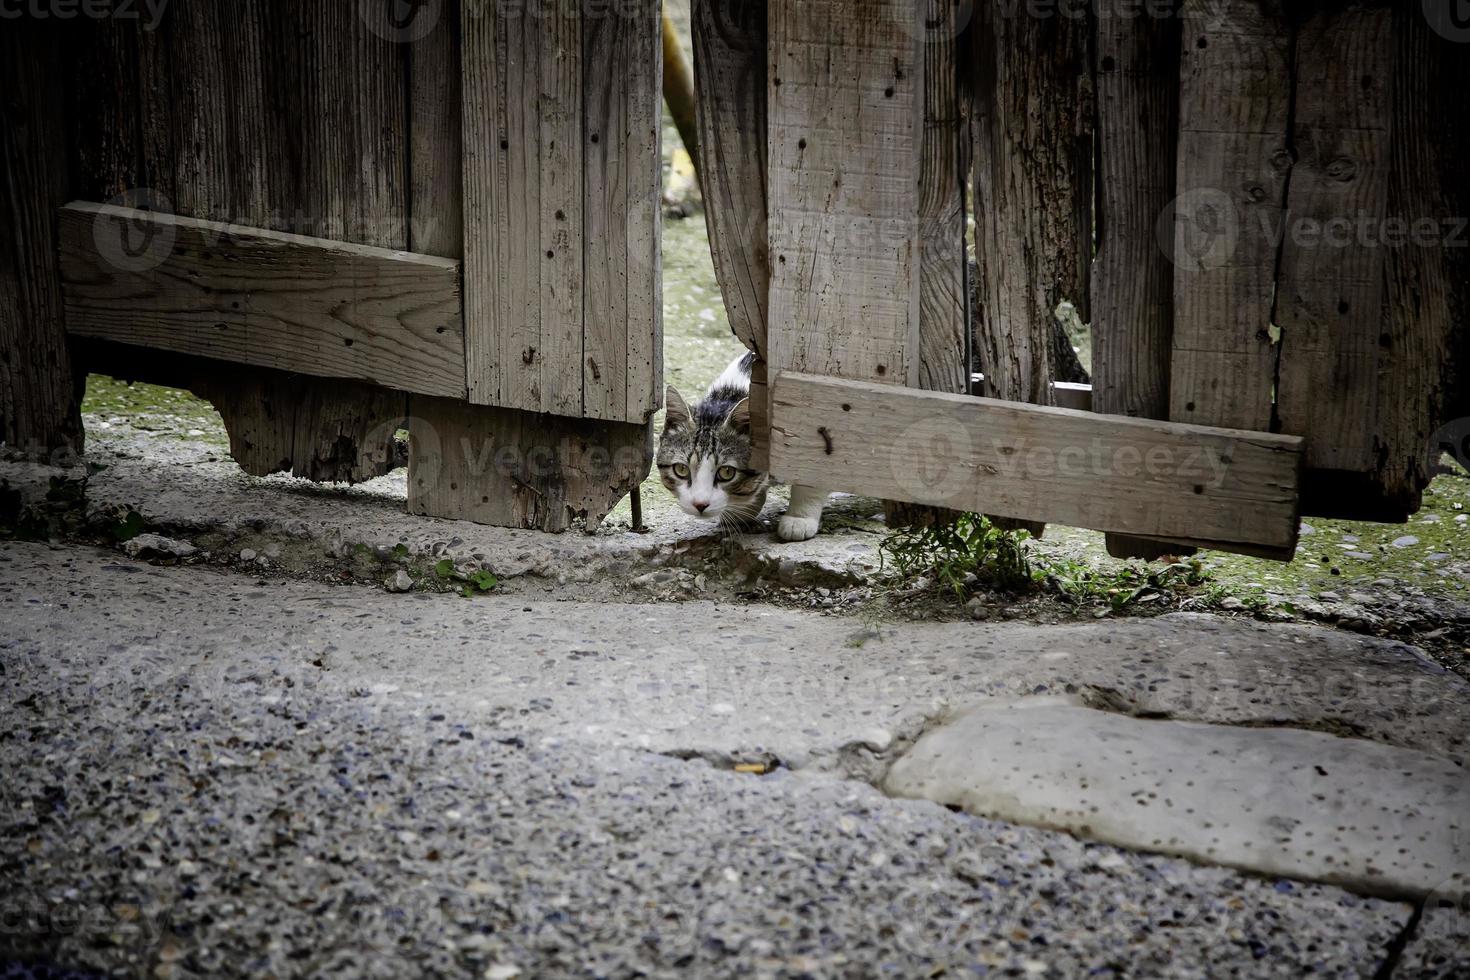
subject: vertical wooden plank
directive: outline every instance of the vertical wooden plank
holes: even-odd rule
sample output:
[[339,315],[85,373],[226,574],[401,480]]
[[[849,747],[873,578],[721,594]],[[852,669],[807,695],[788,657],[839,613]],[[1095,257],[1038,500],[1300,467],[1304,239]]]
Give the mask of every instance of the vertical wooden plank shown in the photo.
[[657,382],[662,373],[658,182],[660,178],[658,68],[663,51],[658,36],[658,4],[652,0],[598,0],[585,8],[584,49],[585,262],[586,266],[583,341],[583,413],[589,417],[643,422],[662,404]]
[[539,97],[531,104],[539,115],[539,151],[540,205],[538,241],[545,258],[541,268],[540,410],[573,417],[582,415],[583,227],[583,179],[582,18],[578,0],[557,0],[537,8],[529,6],[523,19],[540,22]]
[[1085,19],[1065,16],[1035,17],[990,4],[977,4],[971,61],[975,79],[974,209],[976,217],[977,280],[976,345],[989,396],[1049,405],[1052,381],[1060,376],[1055,310],[1064,298],[1085,309],[1090,232],[1092,107],[1087,101],[1091,86],[1083,84],[1088,32]]
[[[914,31],[923,39],[924,108],[919,199],[920,270],[919,330],[920,352],[918,387],[957,394],[968,391],[970,367],[965,194],[970,146],[969,102],[960,87],[959,37],[969,10],[958,0],[927,0],[914,8]],[[896,501],[885,501],[885,520],[890,527],[922,525],[951,520],[954,512]]]
[[1272,302],[1287,184],[1293,161],[1287,139],[1291,89],[1290,62],[1291,34],[1277,0],[1184,0],[1177,197],[1172,217],[1175,309],[1170,388],[1170,417],[1176,421],[1259,430],[1270,429],[1277,352],[1270,336]]
[[968,390],[970,368],[968,306],[966,275],[968,260],[965,236],[965,194],[969,155],[969,101],[961,96],[958,45],[963,26],[961,0],[926,0],[914,14],[923,18],[916,28],[923,39],[923,127],[919,197],[920,268],[919,275],[919,333],[920,343],[919,388],[960,394]]
[[661,119],[662,50],[660,4],[655,0],[624,1],[612,8],[622,12],[632,33],[632,57],[619,76],[628,85],[626,144],[619,153],[630,175],[627,184],[627,212],[628,286],[626,398],[623,418],[630,423],[645,422],[664,404],[661,269]]
[[700,174],[713,264],[732,331],[759,358],[752,371],[751,406],[755,449],[751,466],[766,468],[769,431],[764,358],[768,350],[767,332],[771,268],[767,224],[767,8],[764,0],[693,0],[692,23]]
[[627,86],[613,83],[624,74],[634,49],[634,33],[627,21],[613,9],[612,0],[589,5],[583,36],[586,87],[583,147],[585,162],[584,256],[586,273],[582,374],[584,415],[593,419],[621,418],[626,409],[629,335],[633,327],[628,318],[629,288],[638,288],[629,278],[629,244],[627,235],[629,184],[636,177],[618,151],[627,144],[621,135],[628,132]]
[[[1173,268],[1157,237],[1158,216],[1165,213],[1174,192],[1177,140],[1180,35],[1177,17],[1130,16],[1129,0],[1102,0],[1097,9],[1094,39],[1099,173],[1097,218],[1098,240],[1092,280],[1092,367],[1094,412],[1167,420],[1173,310]],[[1182,549],[1109,532],[1105,545],[1112,556],[1152,558]]]
[[539,180],[540,135],[535,103],[540,84],[537,20],[516,9],[496,4],[464,3],[462,9],[462,71],[463,193],[466,353],[470,401],[536,410],[540,409],[540,273],[541,265]]
[[47,24],[8,24],[0,36],[0,94],[5,122],[0,128],[0,265],[0,440],[9,448],[30,453],[81,452],[83,439],[78,392],[67,346],[56,247],[56,209],[67,195],[64,113],[64,77],[58,31]]
[[1463,419],[1470,415],[1470,358],[1465,357],[1470,335],[1462,326],[1470,321],[1470,247],[1466,247],[1466,216],[1470,214],[1470,117],[1460,104],[1470,87],[1470,63],[1463,41],[1434,33],[1416,6],[1395,5],[1392,19],[1394,50],[1388,216],[1410,228],[1401,246],[1387,248],[1386,289],[1376,437],[1381,448],[1374,476],[1385,512],[1403,514],[1417,510],[1445,441],[1463,454],[1463,441],[1470,433]]
[[[1381,240],[1386,213],[1390,146],[1393,42],[1391,7],[1385,3],[1319,11],[1297,30],[1292,144],[1296,160],[1288,187],[1288,228],[1283,240],[1274,316],[1281,333],[1276,405],[1281,431],[1306,437],[1305,506],[1316,509],[1313,496],[1340,507],[1345,495],[1370,514],[1369,498],[1378,498],[1371,476],[1377,469],[1378,393],[1387,245]],[[1358,480],[1355,493],[1344,495],[1344,480]]]
[[[409,161],[408,238],[410,251],[452,258],[463,258],[462,194],[461,77],[459,50],[459,0],[444,0],[432,25],[407,46]],[[427,16],[421,7],[417,16]]]
[[772,1],[769,7],[769,229],[772,266],[768,363],[772,372],[789,370],[904,385],[915,385],[919,376],[918,306],[918,175],[920,167],[923,74],[908,4],[897,0],[864,0],[860,3]]

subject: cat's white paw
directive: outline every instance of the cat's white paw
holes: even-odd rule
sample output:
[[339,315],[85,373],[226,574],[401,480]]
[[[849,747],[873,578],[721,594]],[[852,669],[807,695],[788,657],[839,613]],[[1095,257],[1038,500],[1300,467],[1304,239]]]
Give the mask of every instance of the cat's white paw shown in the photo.
[[779,539],[783,541],[791,542],[808,540],[816,536],[820,528],[820,517],[813,518],[792,516],[788,514],[780,519],[777,532]]

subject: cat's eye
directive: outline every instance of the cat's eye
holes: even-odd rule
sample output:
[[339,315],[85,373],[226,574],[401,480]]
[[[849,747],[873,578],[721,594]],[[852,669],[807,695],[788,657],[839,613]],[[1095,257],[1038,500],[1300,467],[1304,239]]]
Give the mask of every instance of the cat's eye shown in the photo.
[[735,479],[737,471],[733,466],[722,466],[718,468],[716,475],[719,482],[728,482]]
[[672,469],[675,476],[680,479],[688,479],[690,475],[689,467],[681,462],[673,465]]

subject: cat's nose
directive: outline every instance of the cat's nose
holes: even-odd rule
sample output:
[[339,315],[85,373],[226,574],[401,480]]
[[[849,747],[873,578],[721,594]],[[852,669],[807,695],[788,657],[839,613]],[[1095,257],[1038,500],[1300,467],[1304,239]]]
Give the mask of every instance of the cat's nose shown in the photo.
[[698,500],[693,501],[693,505],[700,514],[704,513],[710,504],[709,500],[703,501]]

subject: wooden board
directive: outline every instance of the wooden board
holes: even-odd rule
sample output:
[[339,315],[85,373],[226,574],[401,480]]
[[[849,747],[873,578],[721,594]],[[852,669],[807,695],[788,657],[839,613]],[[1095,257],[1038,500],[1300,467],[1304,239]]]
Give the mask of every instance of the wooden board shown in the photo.
[[750,393],[754,449],[751,466],[764,469],[768,460],[768,412],[764,360],[768,347],[769,286],[771,273],[767,220],[767,8],[764,0],[693,0],[692,25],[699,156],[698,164],[713,264],[731,329],[746,347],[758,355]]
[[62,110],[65,72],[59,60],[61,32],[48,26],[8,24],[0,34],[0,83],[7,94],[7,117],[0,129],[0,208],[6,227],[0,237],[0,440],[9,448],[42,457],[56,450],[78,454],[83,447],[83,432],[79,410],[80,392],[75,384],[66,339],[60,277],[56,261],[54,209],[64,199],[66,166],[65,131],[57,122]]
[[560,2],[537,7],[464,3],[461,24],[466,354],[469,396],[474,403],[563,415],[643,422],[661,403],[661,306],[659,298],[658,228],[660,38],[657,3],[639,0],[633,4],[593,4],[586,17],[578,4]]
[[986,395],[1011,400],[1046,404],[1050,382],[1064,376],[1056,348],[1055,309],[1067,299],[1086,317],[1090,256],[1092,195],[1091,89],[1086,67],[1087,21],[1079,18],[1014,16],[997,4],[976,4],[969,62],[975,85],[974,207],[977,264],[975,346],[987,382]]
[[567,530],[579,518],[591,529],[624,497],[642,483],[652,465],[652,429],[648,424],[575,420],[426,397],[414,397],[411,424],[410,512],[555,532]]
[[[1297,30],[1292,138],[1296,157],[1288,192],[1289,232],[1283,237],[1274,316],[1281,333],[1276,402],[1280,430],[1307,438],[1306,468],[1320,471],[1329,485],[1349,474],[1369,474],[1377,470],[1380,360],[1389,354],[1382,349],[1385,261],[1392,246],[1383,241],[1388,193],[1393,70],[1392,9],[1387,3],[1319,12]],[[1364,485],[1356,495],[1366,505],[1372,495]],[[1330,497],[1340,498],[1341,486],[1324,488]]]
[[[1157,240],[1157,222],[1173,198],[1177,152],[1179,21],[1174,17],[1128,16],[1128,0],[1103,0],[1095,21],[1094,54],[1099,175],[1097,211],[1098,242],[1092,278],[1092,368],[1094,409],[1102,413],[1167,420],[1173,310],[1173,268]],[[1159,557],[1160,545],[1110,533],[1105,546],[1113,557]]]
[[1298,534],[1297,492],[1303,441],[1295,437],[1118,417],[990,399],[901,389],[869,383],[784,373],[773,384],[772,469],[777,478],[794,482],[816,481],[842,490],[1030,521],[1057,522],[1087,528],[1178,540],[1206,547],[1290,555]]
[[[961,90],[958,40],[966,11],[958,0],[929,0],[914,11],[924,19],[914,27],[923,32],[924,110],[919,199],[920,273],[919,331],[920,355],[918,386],[923,389],[961,393],[968,391],[970,368],[970,322],[965,200],[970,147],[969,100]],[[898,501],[885,501],[885,520],[889,527],[929,525],[953,520],[953,512],[938,508],[929,508]]]
[[1277,242],[1292,160],[1288,139],[1291,89],[1289,28],[1276,0],[1184,0],[1177,197],[1172,232],[1162,230],[1162,242],[1173,241],[1175,307],[1171,366],[1170,419],[1260,430],[1270,430],[1277,351],[1269,334],[1279,248]]
[[463,396],[463,339],[459,305],[457,261],[79,201],[60,210],[60,248],[69,330],[78,335],[325,377],[354,378],[405,391],[452,396]]
[[918,197],[923,111],[923,78],[918,41],[909,6],[899,0],[864,0],[860,3],[772,0],[769,6],[769,230],[772,261],[768,366],[772,372],[795,370],[903,385],[917,384],[919,372],[919,286]]

